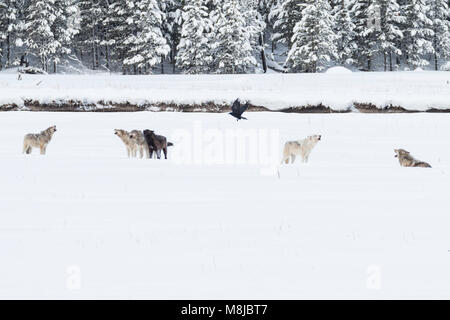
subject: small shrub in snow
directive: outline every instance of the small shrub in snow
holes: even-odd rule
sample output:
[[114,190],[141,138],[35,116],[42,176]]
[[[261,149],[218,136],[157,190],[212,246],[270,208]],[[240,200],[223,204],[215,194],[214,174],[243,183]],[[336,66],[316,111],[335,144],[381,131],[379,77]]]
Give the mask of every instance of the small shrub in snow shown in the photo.
[[448,61],[448,62],[441,66],[440,69],[443,71],[450,71],[450,61]]

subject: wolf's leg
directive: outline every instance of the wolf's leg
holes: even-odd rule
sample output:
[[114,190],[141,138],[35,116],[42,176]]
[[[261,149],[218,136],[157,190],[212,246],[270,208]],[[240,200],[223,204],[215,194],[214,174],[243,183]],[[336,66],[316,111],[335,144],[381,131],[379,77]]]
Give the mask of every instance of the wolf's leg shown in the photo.
[[157,158],[160,159],[161,157],[161,151],[159,148],[157,151],[156,149]]
[[291,157],[291,163],[293,164],[294,163],[296,159],[296,155],[292,154]]
[[163,150],[165,158],[166,160],[167,158],[167,148],[166,146]]
[[306,154],[304,159],[306,160],[303,162],[308,163],[309,159],[309,154]]
[[127,153],[128,159],[130,157],[131,153],[131,151],[129,147],[126,147],[127,151]]
[[140,145],[139,150],[140,157],[142,160],[143,156],[143,147],[141,146]]
[[23,153],[29,154],[27,153],[29,152],[27,152],[29,148],[26,142],[24,142],[23,147]]
[[40,153],[41,155],[45,155],[45,146],[44,145],[40,145]]

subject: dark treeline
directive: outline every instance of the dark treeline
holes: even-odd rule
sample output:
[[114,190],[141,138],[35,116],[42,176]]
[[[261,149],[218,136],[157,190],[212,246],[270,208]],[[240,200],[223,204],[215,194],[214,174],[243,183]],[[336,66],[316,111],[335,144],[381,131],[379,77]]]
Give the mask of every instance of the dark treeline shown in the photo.
[[450,16],[448,0],[200,0],[0,0],[0,69],[16,66],[31,65],[49,72],[57,72],[63,65],[70,73],[70,67],[83,65],[91,70],[105,70],[127,74],[172,73],[176,72],[193,74],[210,73],[246,73],[263,72],[269,69],[290,72],[318,72],[330,66],[339,65],[366,71],[380,70],[389,71],[422,68],[439,70],[449,68],[450,46]]

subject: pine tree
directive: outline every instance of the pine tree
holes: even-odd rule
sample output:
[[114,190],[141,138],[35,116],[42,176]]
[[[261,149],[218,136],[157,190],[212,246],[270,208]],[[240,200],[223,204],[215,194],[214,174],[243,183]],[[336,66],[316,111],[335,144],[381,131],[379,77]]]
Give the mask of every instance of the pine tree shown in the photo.
[[335,42],[337,38],[333,30],[334,26],[334,20],[331,14],[331,8],[328,0],[308,0],[307,4],[302,13],[303,17],[294,27],[293,46],[288,55],[287,61],[287,65],[291,71],[296,71],[317,72],[322,70],[331,63],[333,59],[337,59],[338,56]]
[[48,64],[50,59],[56,52],[60,44],[55,40],[55,36],[52,31],[52,26],[58,16],[55,9],[55,0],[35,0],[37,1],[32,1],[26,9],[26,22],[24,28],[25,40],[24,42],[27,47],[27,53],[35,56],[39,59],[41,68],[46,71],[48,70]]
[[336,45],[337,43],[338,61],[339,63],[345,65],[352,65],[354,62],[354,54],[357,48],[355,41],[356,40],[355,25],[352,20],[348,9],[348,5],[349,5],[347,0],[335,0],[331,3],[334,3],[333,13],[335,22],[335,31],[337,38]]
[[434,35],[433,39],[434,59],[434,66],[435,70],[438,70],[438,62],[439,58],[450,58],[450,13],[449,6],[446,0],[431,0],[431,17],[433,24],[433,29]]
[[78,0],[78,5],[80,13],[80,30],[76,38],[76,47],[81,58],[86,54],[90,56],[92,64],[92,69],[98,69],[100,66],[101,45],[105,46],[106,54],[107,68],[109,68],[109,54],[108,49],[110,44],[105,37],[107,33],[105,27],[109,20],[108,15],[109,5],[107,1],[101,0]]
[[215,30],[215,36],[212,47],[215,58],[213,64],[213,72],[229,74],[244,73],[248,71],[250,67],[255,66],[257,63],[253,54],[252,39],[255,37],[253,28],[248,28],[241,1],[237,0],[230,0],[219,2],[216,8],[212,13],[212,19]]
[[[177,50],[181,37],[182,15],[183,0],[160,0],[161,8],[164,14],[163,16],[164,18],[162,25],[161,31],[167,42],[170,48],[169,56],[170,62],[173,66],[173,73],[175,73]],[[161,72],[164,73],[164,69],[162,68]]]
[[2,60],[3,57],[5,61],[5,66],[9,66],[13,64],[13,48],[17,46],[19,48],[22,44],[22,40],[20,37],[21,23],[22,23],[19,10],[23,5],[22,1],[18,0],[2,0],[0,3],[0,71],[3,67]]
[[133,66],[135,74],[137,70],[147,73],[159,63],[162,57],[168,54],[170,49],[165,39],[162,34],[161,27],[163,19],[163,14],[160,9],[157,0],[138,0],[134,3],[134,7],[130,16],[126,21],[132,31],[124,41],[124,45],[129,46],[123,63],[128,66]]
[[185,73],[195,74],[208,73],[213,60],[211,44],[211,36],[212,24],[204,0],[188,0],[183,9],[183,20],[180,44],[178,45],[177,62],[177,67]]
[[401,30],[401,26],[405,24],[406,19],[402,14],[400,7],[396,0],[376,0],[375,4],[378,8],[380,19],[379,29],[377,33],[376,41],[380,51],[383,55],[384,63],[384,71],[387,71],[388,60],[389,62],[389,70],[393,72],[393,54],[400,56],[402,55],[402,51],[399,45],[404,36],[403,32]]
[[432,40],[434,35],[432,21],[429,17],[430,11],[430,7],[428,1],[424,0],[408,0],[402,9],[405,13],[406,18],[405,41],[406,61],[410,68],[414,69],[427,66],[430,63],[426,59],[425,55],[432,53],[434,53],[433,44]]
[[123,75],[130,72],[124,62],[129,56],[129,43],[126,42],[130,35],[134,35],[137,34],[137,26],[135,26],[133,18],[134,2],[129,0],[117,0],[109,4],[107,17],[103,23],[109,26],[108,33],[109,44],[112,46],[112,56],[117,63],[121,66]]
[[297,22],[301,20],[302,15],[302,11],[305,6],[305,0],[278,0],[272,11],[269,15],[269,19],[273,20],[273,27],[276,32],[272,35],[272,39],[275,43],[277,42],[281,43],[285,45],[290,49],[293,43],[294,28]]
[[244,15],[246,22],[246,29],[250,36],[250,44],[253,49],[253,56],[257,56],[259,54],[262,64],[263,72],[267,72],[267,64],[265,54],[264,32],[266,25],[264,18],[261,14],[258,9],[259,5],[260,5],[259,0],[241,0],[241,4]]
[[373,67],[373,58],[377,53],[378,51],[376,43],[379,30],[380,15],[376,8],[374,0],[357,0],[351,5],[350,10],[351,17],[355,24],[356,44],[356,49],[354,53],[354,58],[357,62],[358,67],[363,70],[371,71]]
[[54,36],[55,42],[57,42],[56,51],[53,55],[54,72],[57,73],[57,65],[63,61],[65,61],[68,55],[72,52],[71,48],[74,36],[79,32],[78,28],[79,22],[77,19],[77,8],[73,0],[55,0],[54,7],[56,17],[51,27],[51,30]]

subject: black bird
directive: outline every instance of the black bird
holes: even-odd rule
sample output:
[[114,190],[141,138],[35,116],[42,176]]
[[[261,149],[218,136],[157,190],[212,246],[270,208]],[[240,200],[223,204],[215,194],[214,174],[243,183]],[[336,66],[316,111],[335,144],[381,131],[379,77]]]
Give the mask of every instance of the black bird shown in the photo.
[[249,105],[248,101],[245,105],[241,105],[241,104],[238,98],[233,104],[232,107],[232,112],[228,113],[231,115],[236,118],[237,118],[237,121],[242,120],[242,119],[247,120],[247,118],[243,117],[242,116],[242,115],[247,109]]

